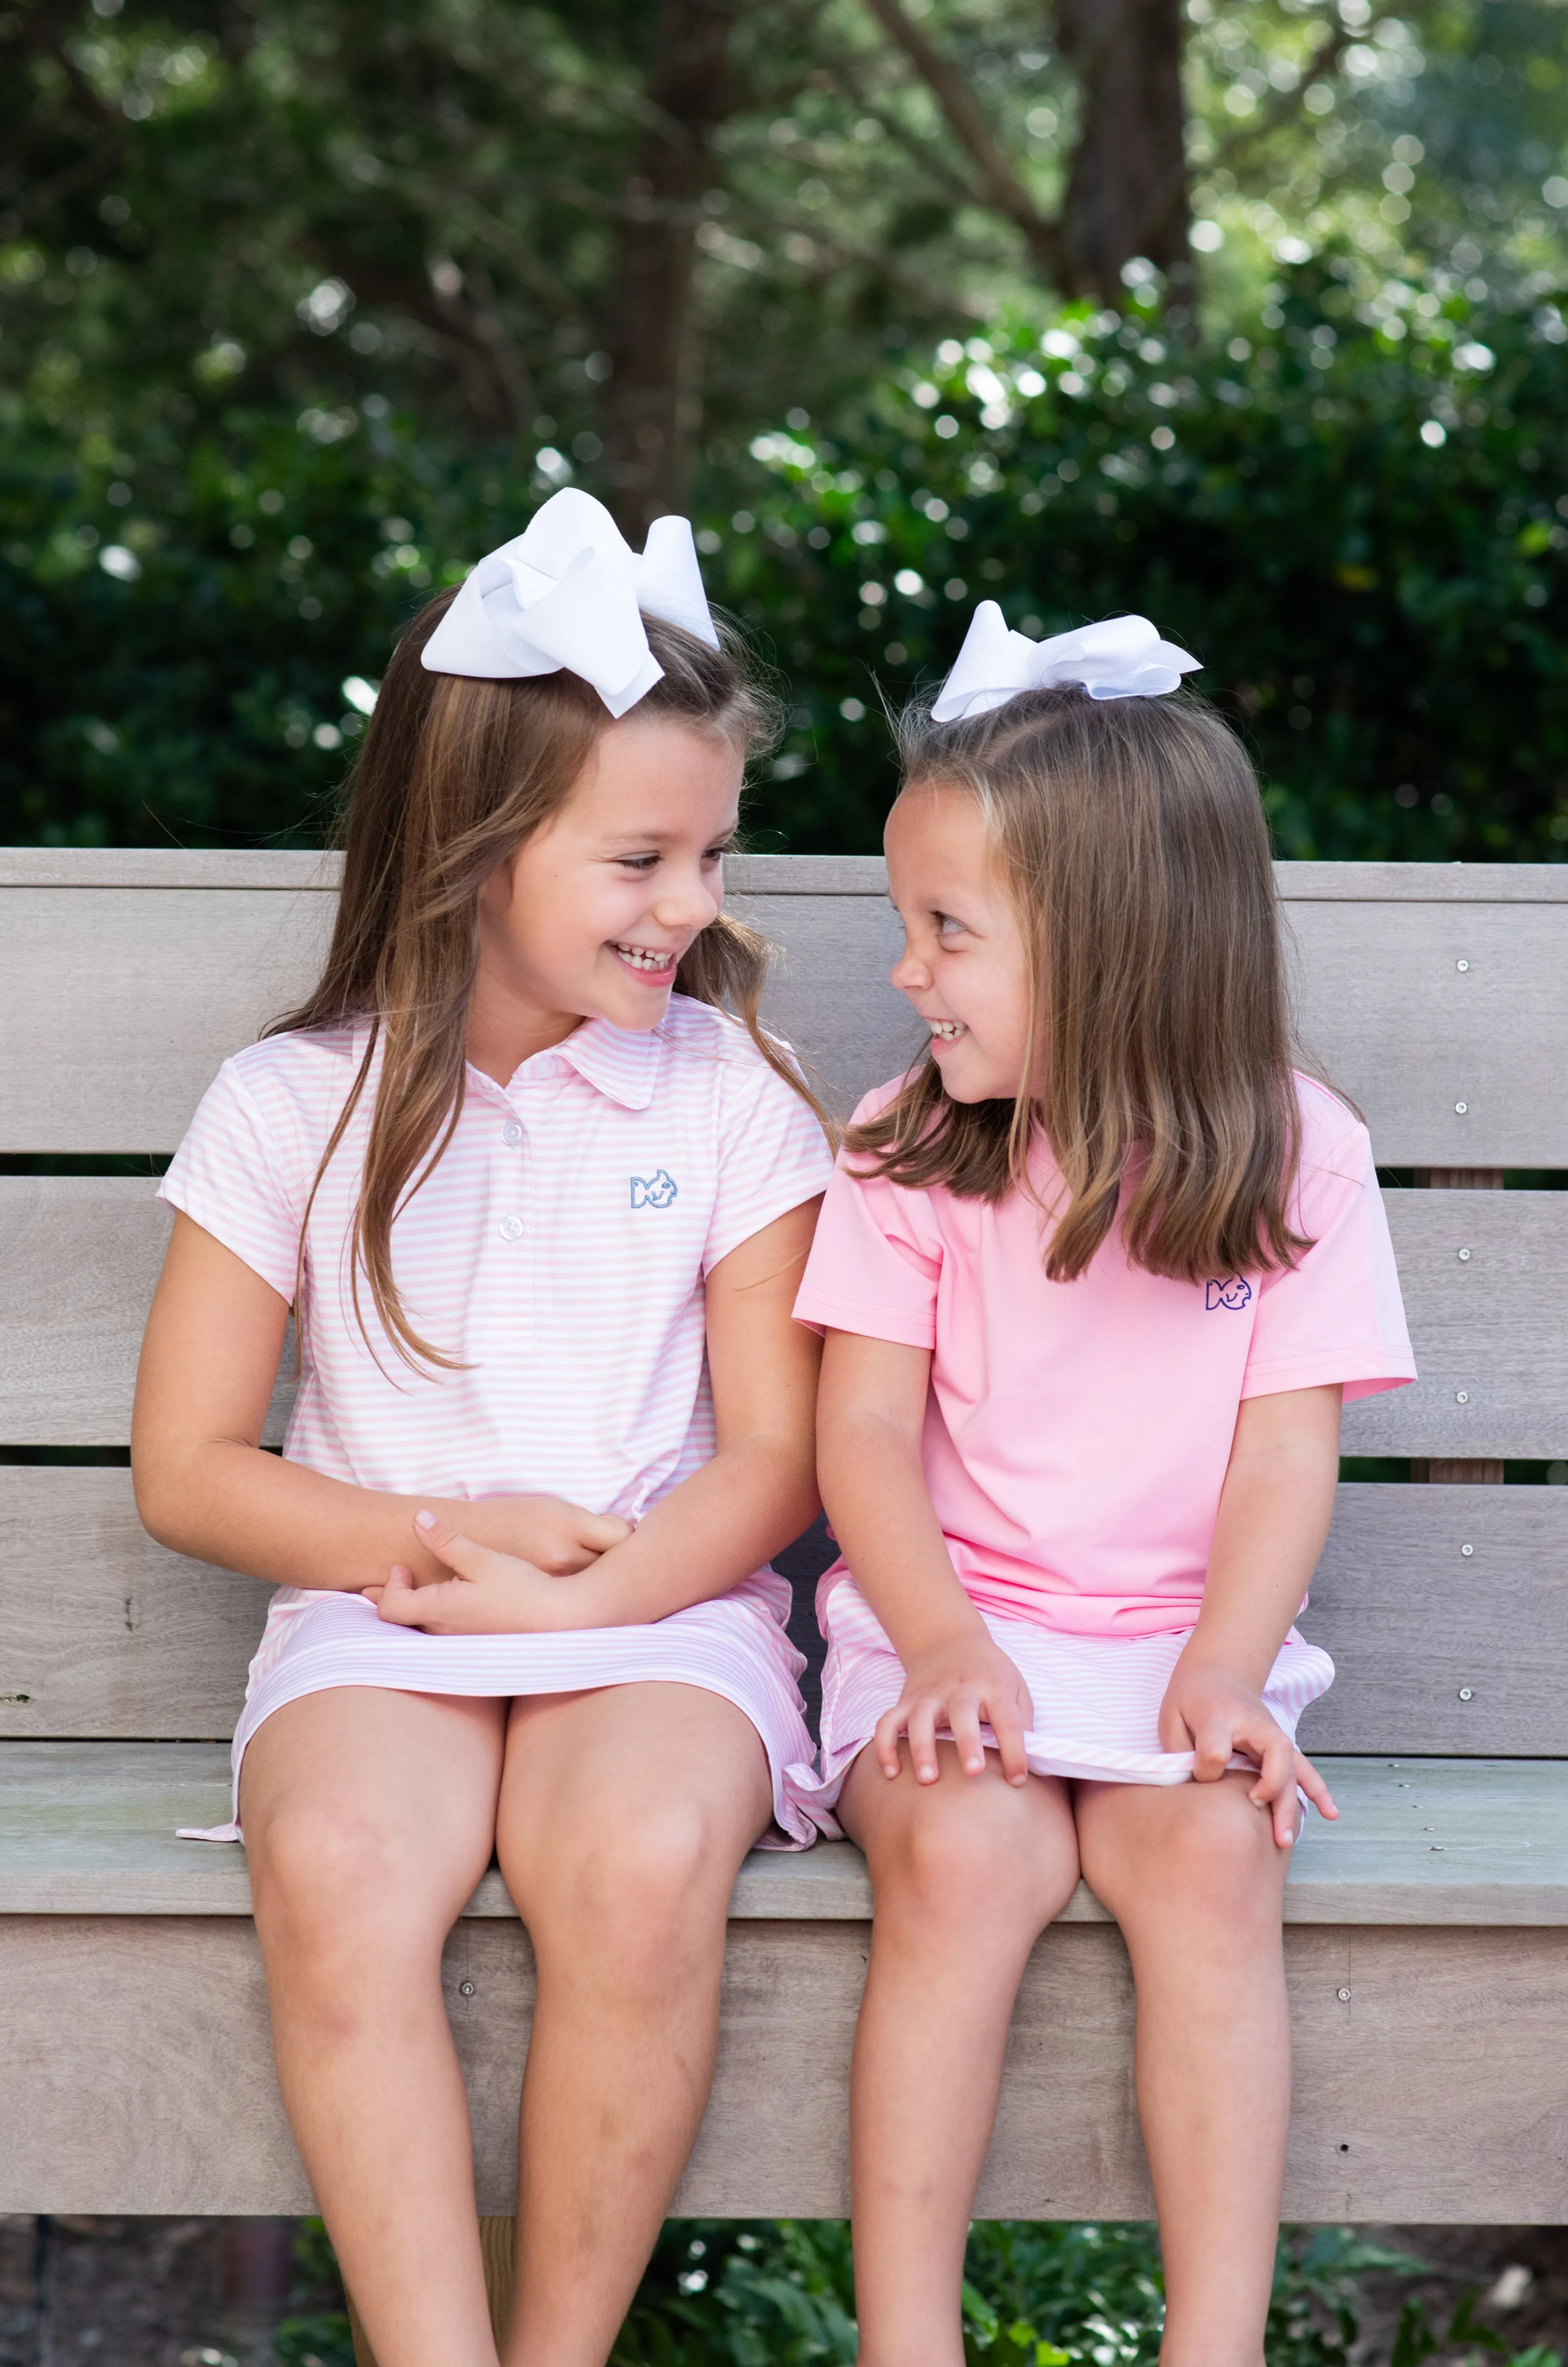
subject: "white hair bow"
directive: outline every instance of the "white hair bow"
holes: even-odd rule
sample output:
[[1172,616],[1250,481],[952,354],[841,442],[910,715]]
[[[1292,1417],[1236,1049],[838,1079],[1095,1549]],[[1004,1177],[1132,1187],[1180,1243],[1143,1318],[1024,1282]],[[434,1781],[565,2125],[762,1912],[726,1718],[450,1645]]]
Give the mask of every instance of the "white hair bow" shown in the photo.
[[578,488],[565,488],[548,498],[523,533],[477,562],[422,652],[422,664],[429,671],[491,680],[519,679],[568,669],[592,685],[614,718],[624,716],[661,677],[663,670],[649,650],[643,613],[683,628],[716,650],[719,644],[708,608],[689,521],[669,515],[652,523],[641,555],[632,552],[604,505]]
[[931,710],[933,720],[942,722],[987,713],[1025,691],[1072,685],[1081,686],[1096,700],[1163,695],[1179,687],[1182,674],[1199,668],[1201,663],[1174,644],[1164,641],[1147,618],[1133,616],[1107,619],[1037,642],[1007,628],[1001,609],[993,599],[978,605],[957,659]]

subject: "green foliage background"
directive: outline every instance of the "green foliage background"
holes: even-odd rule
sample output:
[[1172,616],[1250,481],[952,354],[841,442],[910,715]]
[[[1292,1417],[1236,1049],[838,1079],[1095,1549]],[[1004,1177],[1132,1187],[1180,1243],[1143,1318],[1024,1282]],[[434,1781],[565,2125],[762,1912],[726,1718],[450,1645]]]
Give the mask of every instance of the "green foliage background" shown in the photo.
[[[611,2357],[610,2367],[852,2367],[857,2345],[849,2228],[842,2221],[728,2222],[669,2222]],[[963,2296],[964,2353],[972,2367],[1156,2367],[1163,2327],[1163,2283],[1155,2229],[1145,2225],[977,2223],[971,2231]],[[1359,2282],[1371,2272],[1414,2278],[1425,2265],[1342,2227],[1284,2231],[1280,2240],[1266,2338],[1270,2367],[1348,2367],[1360,2334]],[[325,2305],[336,2272],[321,2221],[303,2222],[297,2248],[299,2295],[308,2311],[284,2321],[274,2339],[278,2367],[354,2367],[346,2315]],[[1417,2303],[1402,2312],[1389,2367],[1417,2367],[1438,2350],[1522,2367],[1560,2367],[1558,2354],[1537,2347],[1517,2353],[1476,2314],[1477,2295],[1462,2294],[1449,2324],[1434,2332]]]
[[[1149,289],[1125,319],[1077,307],[1033,319],[1015,309],[980,334],[905,360],[867,387],[847,426],[825,436],[798,410],[763,426],[698,510],[711,586],[751,628],[794,697],[791,735],[753,793],[750,829],[759,848],[872,850],[893,783],[880,705],[941,675],[977,596],[998,597],[1010,623],[1036,635],[1129,607],[1146,611],[1203,660],[1201,685],[1229,710],[1254,747],[1282,853],[1343,858],[1561,860],[1568,856],[1568,353],[1562,312],[1547,298],[1512,308],[1384,277],[1368,292],[1358,258],[1334,255],[1279,271],[1256,315],[1217,346],[1177,344]],[[387,403],[282,418],[210,391],[179,436],[160,422],[74,436],[23,410],[0,447],[0,837],[49,843],[310,844],[326,825],[358,717],[342,684],[379,678],[392,640],[419,601],[520,526],[570,465],[553,450],[529,467],[432,440]]]
[[[796,722],[751,804],[754,844],[812,850],[874,848],[891,785],[879,703],[940,674],[978,595],[1031,632],[1135,607],[1192,648],[1259,760],[1282,852],[1329,856],[1561,860],[1568,852],[1562,580],[1568,400],[1568,9],[1513,0],[1184,0],[1198,306],[1168,312],[1155,277],[1131,264],[1125,314],[1061,309],[981,188],[934,100],[859,0],[759,0],[738,22],[733,108],[720,129],[698,237],[696,507],[715,591],[750,622],[788,683]],[[521,526],[554,484],[597,478],[620,221],[658,16],[626,0],[18,0],[0,13],[0,840],[54,843],[309,844],[325,828],[359,716],[341,685],[376,678],[417,600]],[[1057,206],[1071,159],[1077,98],[1041,0],[907,0],[962,76],[1032,204]]]

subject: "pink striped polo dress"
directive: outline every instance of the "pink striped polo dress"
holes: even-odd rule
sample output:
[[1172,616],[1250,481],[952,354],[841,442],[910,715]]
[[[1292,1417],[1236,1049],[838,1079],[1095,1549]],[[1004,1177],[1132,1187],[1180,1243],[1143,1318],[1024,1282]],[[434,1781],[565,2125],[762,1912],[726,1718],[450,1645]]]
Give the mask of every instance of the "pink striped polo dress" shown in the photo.
[[[522,1065],[504,1087],[470,1065],[457,1127],[441,1160],[396,1219],[394,1274],[415,1329],[461,1363],[459,1371],[412,1372],[383,1332],[362,1282],[368,1343],[353,1308],[347,1249],[374,1097],[373,1079],[318,1189],[303,1242],[303,1369],[283,1452],[316,1470],[374,1490],[461,1499],[539,1490],[634,1522],[715,1453],[715,1424],[705,1359],[705,1276],[750,1235],[825,1188],[831,1155],[812,1111],[768,1065],[736,1020],[679,994],[656,1029],[634,1034],[595,1020]],[[386,1624],[360,1594],[280,1587],[273,1597],[233,1745],[235,1785],[247,1740],[273,1710],[310,1692],[355,1683],[448,1694],[515,1696],[663,1679],[716,1691],[750,1716],[770,1756],[779,1845],[806,1845],[829,1819],[802,1804],[814,1754],[796,1682],[803,1662],[787,1638],[788,1584],[765,1568],[718,1597],[649,1625],[563,1634],[434,1637]],[[269,1037],[225,1062],[162,1184],[160,1193],[291,1300],[310,1185],[367,1040],[362,1029]]]
[[[1193,1756],[1161,1750],[1156,1721],[1169,1676],[1201,1609],[1207,1562],[1240,1402],[1251,1397],[1339,1382],[1349,1400],[1416,1377],[1393,1254],[1366,1129],[1325,1087],[1299,1077],[1303,1146],[1292,1225],[1314,1242],[1292,1270],[1180,1283],[1132,1266],[1114,1229],[1076,1282],[1049,1282],[1042,1261],[1048,1225],[1034,1200],[1016,1191],[996,1204],[856,1176],[852,1156],[841,1161],[829,1190],[795,1313],[806,1322],[931,1350],[930,1392],[922,1444],[923,1474],[958,1580],[1029,1685],[1036,1721],[1026,1748],[1039,1774],[1162,1784],[1188,1780]],[[823,1680],[821,1804],[835,1801],[846,1769],[902,1692],[903,1671],[889,1638],[841,1559],[819,1582],[818,1615],[829,1646]],[[1292,1630],[1264,1690],[1270,1711],[1286,1732],[1334,1678],[1331,1659]],[[1060,1190],[1060,1172],[1043,1149],[1032,1181],[1046,1206]],[[886,1105],[897,1087],[869,1095],[857,1118]]]

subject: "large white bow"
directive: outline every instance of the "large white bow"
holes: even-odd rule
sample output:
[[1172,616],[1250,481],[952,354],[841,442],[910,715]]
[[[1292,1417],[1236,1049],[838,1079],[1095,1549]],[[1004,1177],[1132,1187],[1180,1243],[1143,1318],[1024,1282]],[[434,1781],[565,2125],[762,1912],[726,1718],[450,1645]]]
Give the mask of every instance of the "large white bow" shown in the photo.
[[1164,641],[1147,618],[1133,616],[1107,619],[1037,642],[1007,628],[1001,609],[993,599],[978,605],[957,659],[931,710],[933,720],[942,722],[987,713],[1024,691],[1070,685],[1080,685],[1096,700],[1162,695],[1179,688],[1182,674],[1201,667],[1201,662],[1175,645]]
[[707,605],[689,521],[669,515],[652,523],[641,555],[632,552],[604,504],[578,488],[564,488],[547,500],[523,533],[477,562],[423,649],[421,662],[429,671],[493,680],[531,677],[567,669],[587,681],[617,719],[645,696],[664,672],[648,647],[643,613],[683,628],[716,649],[719,644]]

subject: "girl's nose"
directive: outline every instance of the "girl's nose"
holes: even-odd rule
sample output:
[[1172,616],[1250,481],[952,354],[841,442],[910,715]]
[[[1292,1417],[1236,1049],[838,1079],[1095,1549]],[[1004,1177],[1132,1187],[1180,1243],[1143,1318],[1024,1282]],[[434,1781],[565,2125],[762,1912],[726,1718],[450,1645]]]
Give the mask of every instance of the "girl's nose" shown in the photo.
[[890,981],[897,991],[908,993],[924,991],[931,986],[930,968],[908,947],[889,972]]
[[651,907],[654,919],[660,926],[673,931],[690,929],[698,931],[710,925],[721,909],[719,897],[698,877],[694,876],[691,879],[667,885]]

